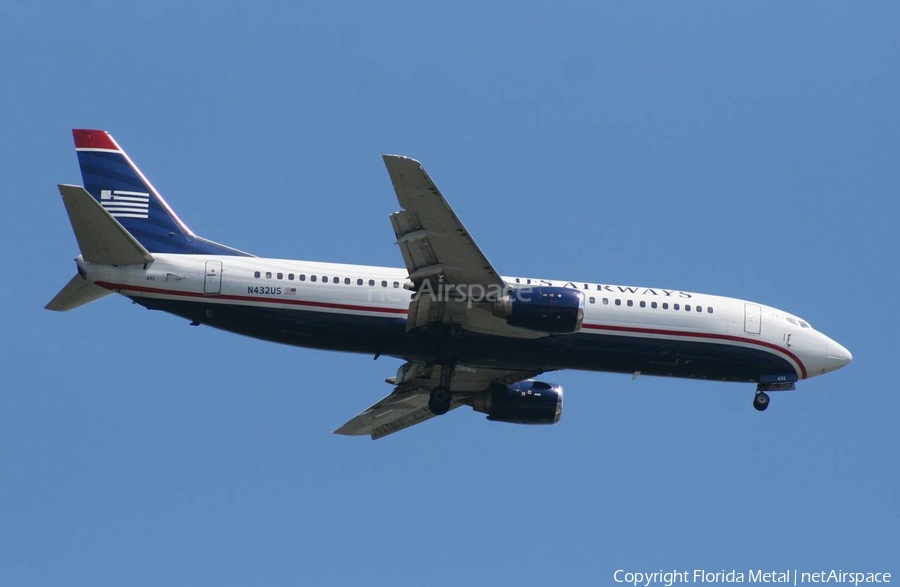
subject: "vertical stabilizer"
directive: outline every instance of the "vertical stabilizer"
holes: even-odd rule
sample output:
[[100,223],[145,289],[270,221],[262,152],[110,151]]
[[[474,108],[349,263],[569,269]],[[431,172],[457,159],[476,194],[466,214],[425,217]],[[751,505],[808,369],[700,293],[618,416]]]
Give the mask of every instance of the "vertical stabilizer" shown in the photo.
[[247,253],[207,240],[194,234],[172,209],[109,133],[99,130],[74,129],[73,134],[77,154],[85,188],[93,198],[151,253],[205,254],[249,256]]

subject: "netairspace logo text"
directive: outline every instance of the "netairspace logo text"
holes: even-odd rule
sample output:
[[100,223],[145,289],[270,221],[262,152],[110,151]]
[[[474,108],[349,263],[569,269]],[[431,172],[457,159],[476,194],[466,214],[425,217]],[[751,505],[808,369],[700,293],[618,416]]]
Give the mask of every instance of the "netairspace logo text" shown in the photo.
[[615,582],[646,587],[656,584],[668,587],[681,583],[772,583],[793,585],[822,583],[849,584],[854,585],[891,582],[891,573],[881,572],[849,572],[838,570],[803,572],[796,570],[772,571],[757,570],[741,571],[708,571],[704,570],[680,571],[633,572],[622,570],[616,570],[613,577]]

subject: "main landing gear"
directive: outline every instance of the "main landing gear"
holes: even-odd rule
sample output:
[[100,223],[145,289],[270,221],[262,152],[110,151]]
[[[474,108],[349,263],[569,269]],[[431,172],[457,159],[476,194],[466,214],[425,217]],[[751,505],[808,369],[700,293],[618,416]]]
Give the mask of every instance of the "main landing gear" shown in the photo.
[[757,391],[753,401],[753,407],[758,411],[765,411],[768,407],[770,402],[770,398],[765,392],[761,391]]
[[447,387],[437,387],[431,391],[428,406],[429,410],[435,415],[442,415],[447,413],[450,408],[452,400],[452,395]]
[[440,375],[439,385],[431,390],[428,405],[428,407],[432,414],[438,416],[446,414],[449,410],[452,402],[451,379],[455,369],[455,365],[442,365]]

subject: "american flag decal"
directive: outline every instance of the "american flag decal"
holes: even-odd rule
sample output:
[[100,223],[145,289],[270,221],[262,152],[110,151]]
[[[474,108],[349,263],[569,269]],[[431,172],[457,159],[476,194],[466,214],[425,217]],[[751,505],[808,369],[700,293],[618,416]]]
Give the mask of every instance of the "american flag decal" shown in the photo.
[[287,295],[296,295],[296,288],[291,287],[287,287],[286,289],[285,287],[284,293]]
[[113,217],[122,218],[148,218],[149,200],[149,193],[141,192],[118,190],[101,190],[101,197],[100,202],[104,209],[110,213]]

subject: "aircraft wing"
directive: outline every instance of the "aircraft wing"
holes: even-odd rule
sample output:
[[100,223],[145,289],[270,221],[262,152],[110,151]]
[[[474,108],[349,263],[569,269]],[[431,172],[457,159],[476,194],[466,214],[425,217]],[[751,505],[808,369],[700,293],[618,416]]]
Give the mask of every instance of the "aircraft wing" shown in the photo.
[[389,216],[416,295],[410,304],[406,330],[439,324],[457,326],[464,330],[506,337],[539,338],[546,334],[511,326],[490,312],[490,302],[506,293],[507,284],[491,264],[418,161],[398,155],[383,155],[384,160],[402,210]]
[[[360,436],[369,435],[375,440],[432,418],[434,415],[428,408],[430,390],[397,386],[392,393],[352,419],[333,433],[350,436]],[[462,405],[457,398],[451,404],[450,411]]]
[[441,277],[444,283],[460,285],[479,285],[485,288],[493,286],[503,288],[505,283],[492,266],[418,161],[406,157],[394,155],[384,155],[383,159],[390,175],[399,202],[403,210],[391,215],[391,221],[412,282],[418,286],[424,281]]
[[[435,417],[428,407],[429,396],[432,389],[440,385],[442,366],[436,365],[431,366],[416,362],[408,362],[399,369],[397,377],[387,380],[397,385],[392,393],[346,423],[333,433],[350,436],[360,436],[369,435],[375,440]],[[474,368],[458,364],[454,369],[451,386],[454,397],[450,409],[454,409],[466,403],[466,399],[473,393],[488,389],[493,382],[508,385],[538,375],[541,371],[520,371]]]

